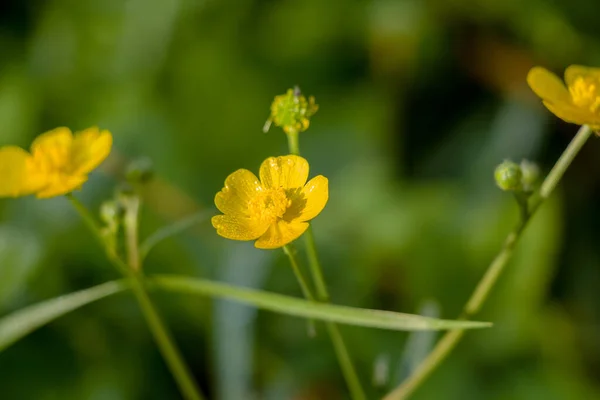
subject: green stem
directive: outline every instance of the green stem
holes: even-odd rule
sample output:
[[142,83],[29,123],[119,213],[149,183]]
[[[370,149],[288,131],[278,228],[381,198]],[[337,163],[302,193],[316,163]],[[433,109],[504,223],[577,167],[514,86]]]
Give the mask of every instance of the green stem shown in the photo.
[[[582,147],[592,134],[592,130],[588,126],[583,125],[558,160],[540,187],[539,195],[534,201],[527,213],[521,213],[522,217],[516,227],[506,238],[500,251],[490,265],[465,306],[461,319],[468,319],[478,312],[487,298],[491,290],[513,254],[514,249],[524,230],[530,220],[544,200],[548,198],[555,188],[571,163]],[[447,332],[440,340],[429,354],[414,371],[411,376],[386,396],[383,400],[399,400],[408,398],[419,386],[441,363],[461,339],[465,330],[453,330]]]
[[123,219],[123,223],[124,227],[127,253],[127,263],[133,271],[140,271],[141,266],[140,259],[138,232],[138,219],[140,204],[140,198],[136,195],[128,195],[121,200],[125,205],[125,213]]
[[542,200],[548,198],[556,186],[575,157],[586,142],[593,132],[589,126],[583,125],[569,144],[548,175],[542,184],[539,193]]
[[329,295],[322,271],[322,269],[319,261],[312,229],[312,225],[309,225],[308,230],[304,233],[311,274],[316,285],[318,300],[324,302],[329,302]]
[[182,357],[180,352],[147,293],[142,281],[141,282],[142,275],[133,273],[130,279],[131,287],[154,338],[161,353],[177,383],[180,391],[186,400],[202,400],[203,397]]
[[300,155],[299,144],[299,133],[295,130],[290,129],[290,131],[286,132],[288,140],[288,146],[290,153],[296,155]]
[[[303,275],[300,268],[296,257],[296,253],[295,249],[291,243],[283,246],[283,251],[288,257],[290,261],[291,266],[295,276],[300,286],[304,296],[307,300],[311,301],[315,301],[315,297],[309,287],[306,280]],[[308,320],[308,333],[309,337],[316,337],[316,326],[315,321],[311,319],[312,320]]]
[[[338,327],[335,323],[327,322],[327,330],[331,340],[339,363],[347,385],[353,400],[364,400],[366,397],[344,340]],[[320,264],[311,225],[304,234],[306,240],[308,257],[311,274],[317,290],[317,300],[325,303],[329,303],[329,295]],[[288,146],[290,153],[296,155],[300,155],[298,132],[296,131],[287,132]]]
[[[142,275],[138,274],[128,265],[124,263],[118,255],[107,250],[107,255],[109,260],[129,281],[133,292],[159,349],[177,383],[182,394],[186,400],[202,400],[203,398],[192,377],[179,351],[171,338],[167,329],[150,299],[142,282]],[[90,230],[106,250],[106,244],[101,232],[101,228],[87,208],[76,198],[71,194],[66,195]]]
[[86,225],[103,248],[105,248],[105,240],[102,234],[99,226],[93,216],[89,211],[72,193],[68,193],[66,196],[78,213]]
[[515,192],[514,194],[520,213],[520,219],[523,220],[527,220],[529,217],[529,201],[530,193],[520,192]]
[[127,276],[129,272],[129,268],[123,263],[117,263],[114,261],[119,259],[118,255],[111,249],[102,233],[101,229],[94,217],[86,207],[71,193],[65,195],[66,196],[80,216],[90,231],[97,240],[102,248],[104,249],[109,260],[123,275]]
[[[352,399],[357,400],[361,400],[366,399],[366,397],[359,378],[342,335],[338,327],[335,323],[329,322],[326,323],[328,332],[345,379],[349,389]],[[319,261],[315,243],[311,228],[305,232],[311,274],[317,288],[317,300],[324,303],[329,303],[329,294],[323,276]]]
[[302,291],[304,296],[307,300],[314,301],[315,299],[299,267],[298,262],[296,258],[296,253],[291,243],[283,246],[283,251],[288,257],[293,271],[297,279]]

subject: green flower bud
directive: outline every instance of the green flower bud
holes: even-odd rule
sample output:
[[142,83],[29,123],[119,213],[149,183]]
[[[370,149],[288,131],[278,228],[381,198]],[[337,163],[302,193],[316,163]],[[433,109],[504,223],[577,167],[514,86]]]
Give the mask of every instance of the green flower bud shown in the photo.
[[522,174],[521,167],[517,164],[511,161],[507,160],[502,163],[496,167],[494,174],[496,183],[499,188],[505,191],[518,191],[522,189]]
[[101,204],[100,211],[100,218],[106,225],[111,226],[118,226],[120,221],[123,216],[123,210],[121,206],[116,201],[112,200],[107,200]]
[[300,90],[297,86],[293,89],[288,89],[286,94],[276,96],[271,106],[271,114],[265,125],[263,130],[267,132],[272,124],[282,128],[286,133],[297,132],[301,132],[307,130],[310,124],[310,119],[317,111],[318,107],[313,96],[307,98],[301,94]]
[[125,174],[127,181],[132,184],[143,184],[149,181],[153,176],[153,166],[152,162],[149,158],[143,157],[130,162],[126,169]]
[[525,159],[521,161],[520,166],[522,173],[522,183],[525,190],[531,191],[533,186],[537,183],[540,175],[540,170],[537,164]]
[[102,227],[100,232],[108,251],[112,253],[116,252],[117,244],[117,236],[120,225],[124,215],[124,210],[118,202],[114,200],[108,200],[103,202],[100,208],[100,219],[106,224]]

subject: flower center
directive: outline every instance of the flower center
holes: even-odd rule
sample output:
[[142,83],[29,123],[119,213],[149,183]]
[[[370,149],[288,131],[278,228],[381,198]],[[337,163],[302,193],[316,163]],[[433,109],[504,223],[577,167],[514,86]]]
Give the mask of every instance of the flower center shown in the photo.
[[594,113],[597,112],[600,107],[600,91],[599,82],[593,79],[581,77],[578,77],[571,86],[568,87],[574,104],[579,107],[585,108]]
[[283,188],[279,188],[277,189],[265,189],[258,192],[249,202],[249,210],[251,218],[272,223],[283,217],[286,211],[291,204],[291,199],[288,199]]

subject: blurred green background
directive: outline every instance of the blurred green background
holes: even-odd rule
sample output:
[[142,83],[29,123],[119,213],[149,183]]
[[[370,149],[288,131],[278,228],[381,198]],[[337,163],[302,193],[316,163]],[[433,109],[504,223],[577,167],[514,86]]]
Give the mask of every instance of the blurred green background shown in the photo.
[[[312,175],[323,174],[330,179],[330,202],[313,224],[334,303],[455,318],[518,216],[512,199],[493,185],[493,168],[505,158],[537,160],[547,172],[577,129],[548,114],[526,86],[525,75],[537,63],[561,73],[568,64],[600,65],[600,31],[596,0],[381,0],[225,1],[173,0],[3,0],[0,5],[0,143],[27,146],[37,134],[64,124],[76,130],[96,124],[114,132],[114,153],[77,196],[94,210],[113,193],[128,160],[143,156],[153,159],[158,178],[145,190],[142,230],[143,236],[194,211],[213,208],[212,200],[228,174],[241,167],[256,171],[263,158],[287,153],[286,138],[279,129],[261,133],[273,97],[296,84],[317,98],[320,108],[308,131],[300,135],[302,153],[311,162]],[[600,399],[600,260],[597,204],[600,197],[600,144],[592,140],[578,157],[555,194],[535,218],[479,319],[495,322],[494,329],[470,332],[414,399]],[[316,339],[307,338],[305,321],[221,301],[158,293],[154,295],[204,392],[214,399],[345,399],[349,397],[323,326]],[[93,399],[178,399],[179,393],[155,346],[131,294],[124,293],[88,306],[44,327],[0,354],[0,398],[10,400]],[[64,197],[42,201],[28,198],[0,201],[0,316],[33,303],[118,277]],[[147,272],[181,273],[298,296],[302,295],[282,252],[254,250],[252,243],[225,241],[207,222],[158,246],[147,259]],[[411,337],[402,333],[342,326],[363,382],[373,399],[384,394],[409,373],[435,336],[429,332]]]

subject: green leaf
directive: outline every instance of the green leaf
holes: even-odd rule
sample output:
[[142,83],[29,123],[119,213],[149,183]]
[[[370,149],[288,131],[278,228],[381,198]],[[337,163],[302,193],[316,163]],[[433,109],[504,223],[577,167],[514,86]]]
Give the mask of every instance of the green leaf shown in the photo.
[[68,294],[26,307],[0,319],[0,352],[38,328],[62,316],[83,306],[122,291],[128,287],[124,281],[112,281],[97,286]]
[[[465,329],[490,327],[491,323],[484,322],[443,320],[415,315],[387,311],[357,308],[312,302],[298,298],[272,293],[238,287],[206,280],[179,276],[159,275],[147,279],[148,283],[159,289],[173,292],[186,293],[211,297],[217,297],[255,306],[259,308],[288,315],[366,327],[405,331],[424,330]],[[111,281],[106,283],[35,304],[14,312],[0,319],[0,352],[40,327],[66,314],[90,303],[120,292],[127,288],[126,281]]]
[[426,330],[465,329],[490,327],[492,323],[480,322],[443,320],[416,315],[387,311],[357,308],[312,302],[297,298],[255,290],[236,287],[201,279],[185,277],[162,275],[150,277],[147,281],[159,289],[176,292],[223,298],[253,305],[258,308],[293,316],[316,319],[344,324],[376,328],[405,331]]

